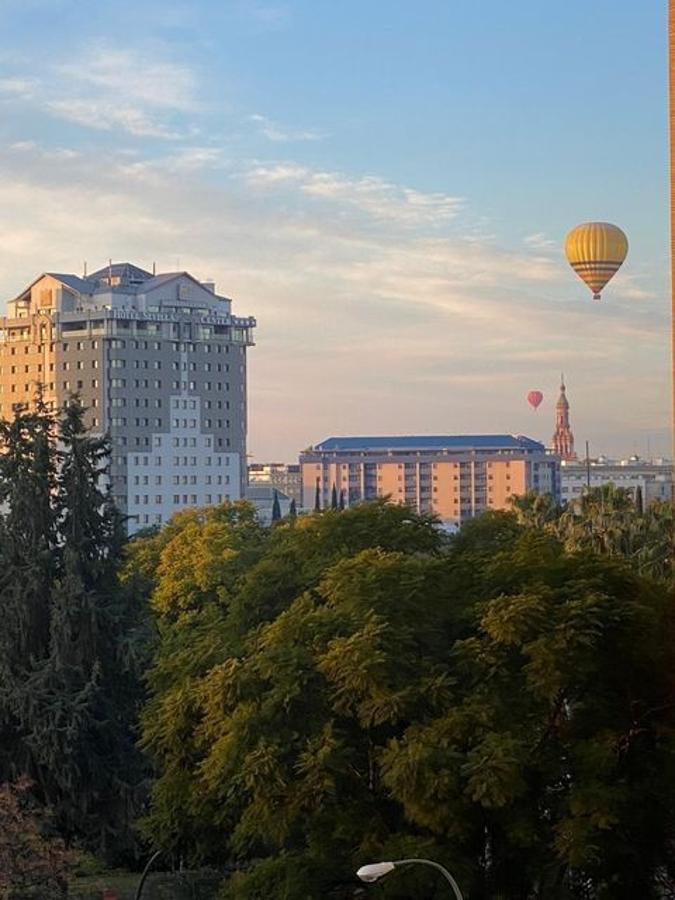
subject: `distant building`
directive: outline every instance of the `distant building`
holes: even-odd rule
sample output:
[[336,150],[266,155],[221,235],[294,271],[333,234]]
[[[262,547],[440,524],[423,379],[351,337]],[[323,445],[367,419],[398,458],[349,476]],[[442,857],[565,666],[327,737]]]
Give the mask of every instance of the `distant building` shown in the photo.
[[246,354],[253,341],[254,319],[234,316],[230,298],[216,294],[213,283],[199,281],[187,272],[151,273],[129,263],[111,264],[87,276],[44,272],[7,304],[7,315],[0,319],[0,417],[9,418],[15,404],[31,404],[40,385],[48,408],[58,408],[71,393],[78,393],[87,409],[86,422],[95,432],[110,433],[112,444],[110,479],[115,502],[128,517],[130,530],[165,522],[179,509],[240,498],[245,483],[246,437]]
[[296,501],[296,505],[300,508],[302,501],[302,485],[300,465],[296,464],[274,463],[251,463],[248,467],[248,479],[249,485],[270,485]]
[[265,525],[270,525],[272,521],[275,490],[278,498],[281,516],[283,518],[287,516],[290,510],[291,498],[279,490],[268,484],[249,484],[245,491],[245,499],[249,501],[257,510],[259,520]]
[[556,406],[556,418],[555,431],[552,438],[552,451],[563,460],[575,460],[577,457],[574,448],[574,437],[570,426],[569,413],[569,402],[566,395],[566,388],[563,375],[561,377],[560,394]]
[[603,457],[590,461],[590,468],[582,461],[575,462],[563,461],[561,468],[561,496],[563,501],[568,502],[582,495],[589,483],[591,488],[595,488],[613,483],[616,487],[627,489],[635,496],[637,488],[640,488],[645,507],[655,500],[670,500],[672,488],[672,464],[664,460],[648,462],[634,455],[628,459],[619,461],[607,459]]
[[560,498],[559,483],[560,461],[547,453],[543,444],[526,437],[508,435],[426,436],[332,437],[302,452],[300,456],[304,509],[313,509],[317,488],[322,509],[330,506],[334,485],[338,496],[341,492],[346,506],[388,495],[396,502],[408,505],[419,513],[436,514],[446,525],[455,526],[487,510],[508,508],[510,496],[534,491]]

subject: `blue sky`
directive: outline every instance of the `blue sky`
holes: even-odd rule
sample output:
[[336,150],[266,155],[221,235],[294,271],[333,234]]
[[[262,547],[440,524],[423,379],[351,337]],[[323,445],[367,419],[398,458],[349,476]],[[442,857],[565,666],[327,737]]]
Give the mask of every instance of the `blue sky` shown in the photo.
[[[513,431],[549,440],[559,370],[566,371],[577,443],[589,439],[598,453],[668,451],[666,36],[665,3],[652,1],[568,0],[567,4],[455,0],[360,0],[174,2],[74,2],[70,0],[0,0],[0,292],[10,297],[40,271],[97,267],[110,256],[214,278],[240,311],[259,319],[258,342],[250,357],[250,450],[258,458],[294,459],[298,449],[333,433]],[[628,262],[597,305],[566,266],[559,247],[569,227],[589,219],[612,220],[626,229],[631,247]],[[545,391],[545,404],[534,416],[523,397],[534,386]]]

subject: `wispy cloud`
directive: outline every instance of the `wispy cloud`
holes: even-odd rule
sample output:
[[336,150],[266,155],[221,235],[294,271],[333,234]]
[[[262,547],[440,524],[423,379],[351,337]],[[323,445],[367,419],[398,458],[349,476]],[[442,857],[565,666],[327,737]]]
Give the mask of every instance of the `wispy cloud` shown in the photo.
[[284,127],[264,116],[259,114],[252,114],[248,119],[256,124],[260,133],[269,140],[275,142],[284,143],[310,141],[319,141],[325,136],[318,131],[306,129],[296,129]]
[[66,99],[49,101],[45,104],[45,108],[56,117],[90,129],[105,131],[121,130],[135,136],[172,139],[179,136],[177,132],[156,121],[141,109],[135,106],[126,106],[101,100]]
[[307,197],[326,202],[346,210],[357,210],[383,222],[388,222],[410,227],[441,225],[456,217],[463,204],[462,199],[437,192],[428,193],[397,185],[375,176],[355,178],[336,172],[317,171],[301,166],[285,163],[255,166],[245,175],[249,185],[264,190],[276,190],[284,186],[289,186]]
[[117,49],[101,43],[87,50],[74,61],[46,63],[46,73],[41,78],[16,75],[0,79],[0,93],[7,99],[27,103],[53,117],[98,131],[119,131],[136,136],[166,139],[173,139],[185,132],[185,125],[176,121],[195,114],[199,107],[196,77],[189,67],[174,62],[157,60],[155,52],[150,60],[139,49]]
[[196,91],[197,87],[195,75],[187,65],[166,61],[157,61],[156,50],[144,54],[140,49],[122,49],[101,44],[87,51],[74,62],[70,61],[56,66],[56,72],[75,83],[94,87],[109,99],[117,98],[124,104],[135,103],[144,108],[174,110],[193,112],[197,106]]
[[4,94],[7,97],[11,97],[25,100],[33,97],[39,84],[35,79],[20,77],[4,77],[0,79],[0,94]]
[[529,247],[537,250],[548,251],[553,249],[557,246],[557,242],[550,238],[543,232],[538,232],[529,235],[524,238],[524,243]]

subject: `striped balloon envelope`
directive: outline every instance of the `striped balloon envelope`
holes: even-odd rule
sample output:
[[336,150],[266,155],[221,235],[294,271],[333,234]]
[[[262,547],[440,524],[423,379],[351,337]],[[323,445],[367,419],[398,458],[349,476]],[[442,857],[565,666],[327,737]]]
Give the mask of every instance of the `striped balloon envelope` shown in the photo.
[[590,222],[579,225],[570,231],[565,240],[565,252],[569,263],[577,274],[593,292],[594,299],[600,299],[601,291],[618,270],[625,259],[628,251],[628,239],[620,228],[612,224],[603,222]]

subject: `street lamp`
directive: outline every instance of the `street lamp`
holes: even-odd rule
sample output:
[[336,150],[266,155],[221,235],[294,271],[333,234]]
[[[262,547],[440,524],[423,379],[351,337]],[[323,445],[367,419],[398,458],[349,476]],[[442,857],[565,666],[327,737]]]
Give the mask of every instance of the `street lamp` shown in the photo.
[[157,859],[161,856],[164,851],[162,850],[157,850],[149,859],[142,873],[137,889],[135,900],[140,900],[145,882],[152,866]]
[[433,861],[424,859],[403,859],[401,860],[383,862],[362,866],[356,873],[361,880],[367,883],[375,882],[398,867],[416,864],[420,864],[429,866],[441,872],[444,877],[450,884],[454,893],[456,900],[465,900],[457,883],[448,870],[443,866]]

